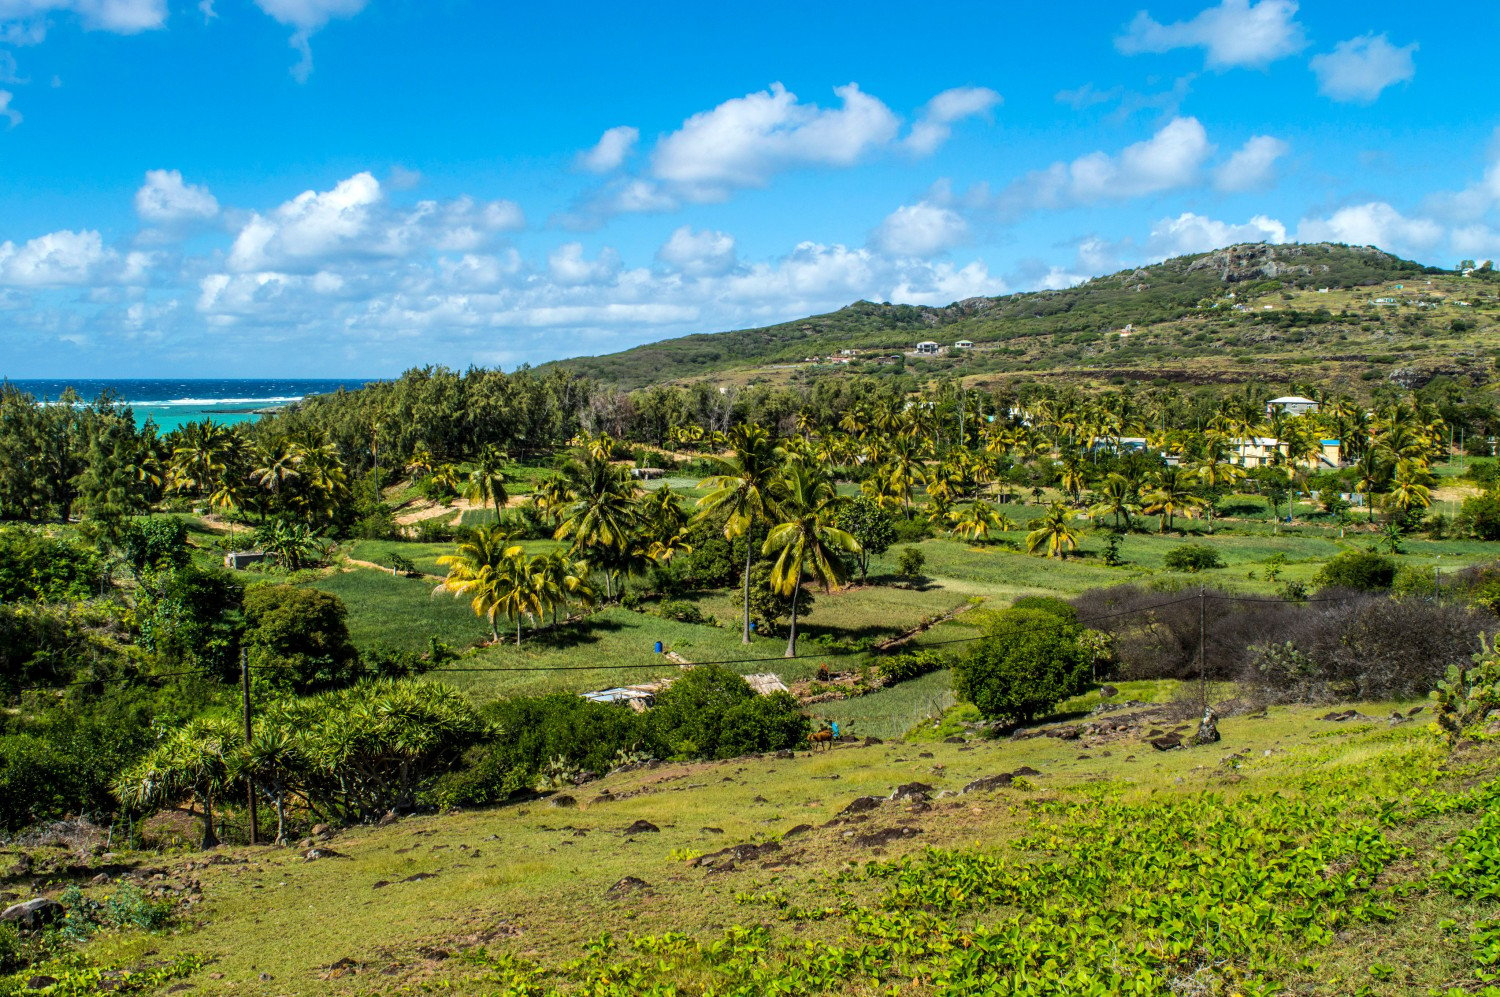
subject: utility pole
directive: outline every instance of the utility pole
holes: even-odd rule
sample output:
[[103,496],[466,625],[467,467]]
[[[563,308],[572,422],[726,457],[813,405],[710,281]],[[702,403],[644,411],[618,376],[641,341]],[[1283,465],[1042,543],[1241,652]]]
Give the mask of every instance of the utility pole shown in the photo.
[[1203,712],[1208,715],[1209,703],[1209,674],[1203,665],[1203,648],[1208,642],[1208,593],[1200,581],[1199,586],[1199,699],[1203,699]]
[[[241,648],[240,655],[243,713],[245,740],[247,751],[252,741],[251,677],[246,649]],[[247,801],[249,817],[249,844],[254,845],[258,844],[257,828],[258,824],[257,804],[253,776],[247,775]]]

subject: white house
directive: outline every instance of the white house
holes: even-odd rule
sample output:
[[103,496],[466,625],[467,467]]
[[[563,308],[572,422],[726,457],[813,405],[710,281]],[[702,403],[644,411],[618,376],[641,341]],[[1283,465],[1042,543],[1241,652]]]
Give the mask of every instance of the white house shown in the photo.
[[1317,412],[1319,408],[1319,402],[1299,395],[1276,397],[1267,403],[1266,410],[1268,414],[1279,411],[1285,414],[1294,416]]
[[923,341],[917,343],[915,352],[919,354],[928,355],[934,355],[939,353],[941,348],[937,342],[933,341]]
[[974,346],[973,342],[966,339],[955,342],[954,347],[960,349],[969,349]]

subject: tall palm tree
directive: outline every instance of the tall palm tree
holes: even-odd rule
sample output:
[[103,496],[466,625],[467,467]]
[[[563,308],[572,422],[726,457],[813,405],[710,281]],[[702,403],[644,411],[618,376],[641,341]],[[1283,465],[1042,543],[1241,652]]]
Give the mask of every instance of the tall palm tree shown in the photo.
[[832,585],[843,584],[848,568],[841,554],[857,554],[862,547],[854,537],[833,525],[836,495],[832,482],[820,471],[799,463],[789,468],[784,480],[785,495],[778,504],[782,521],[772,527],[762,548],[764,554],[778,554],[771,570],[771,583],[780,594],[791,596],[790,623],[786,657],[795,657],[797,636],[797,600],[804,570],[827,592]]
[[497,524],[478,528],[468,540],[459,545],[455,554],[438,557],[438,563],[448,568],[447,577],[434,589],[434,593],[445,592],[458,597],[468,597],[474,614],[489,621],[493,641],[500,641],[496,619],[503,610],[503,594],[507,573],[512,570],[510,562],[521,556],[523,549],[512,542],[513,534]]
[[572,539],[572,551],[585,553],[590,562],[605,571],[607,598],[614,599],[616,574],[625,566],[639,519],[635,498],[636,487],[626,470],[594,455],[570,463],[562,471],[573,501],[562,512],[562,521],[553,534],[556,539]]
[[1090,516],[1096,519],[1105,515],[1112,515],[1117,528],[1123,515],[1125,528],[1130,529],[1132,524],[1131,515],[1140,508],[1135,499],[1135,490],[1131,484],[1124,476],[1117,473],[1110,473],[1098,484],[1099,501],[1089,509]]
[[508,496],[505,486],[506,478],[504,471],[505,454],[493,446],[486,446],[482,451],[468,477],[465,496],[470,502],[481,506],[493,503],[498,521]]
[[1400,460],[1396,466],[1391,488],[1385,503],[1405,515],[1416,509],[1426,508],[1431,505],[1430,473],[1419,463],[1412,460]]
[[1069,552],[1077,549],[1081,536],[1072,524],[1073,512],[1060,502],[1053,502],[1039,521],[1039,525],[1028,533],[1026,540],[1028,552],[1034,553],[1043,548],[1047,557],[1066,558]]
[[700,482],[699,487],[709,490],[697,503],[701,517],[721,512],[727,515],[723,532],[728,539],[742,536],[746,537],[746,557],[743,576],[743,618],[742,643],[750,643],[750,579],[753,551],[748,536],[755,524],[775,514],[777,507],[776,485],[781,467],[778,449],[765,429],[754,425],[740,425],[733,430],[729,440],[734,452],[733,458],[722,461],[722,472]]
[[1197,479],[1190,470],[1181,467],[1162,471],[1158,474],[1155,486],[1142,497],[1145,501],[1143,512],[1160,515],[1160,532],[1170,529],[1177,515],[1190,514],[1192,510],[1200,507],[1206,502],[1196,491]]
[[1355,464],[1356,491],[1366,495],[1367,516],[1368,522],[1373,523],[1375,500],[1376,493],[1385,480],[1387,468],[1378,448],[1374,446],[1365,446]]

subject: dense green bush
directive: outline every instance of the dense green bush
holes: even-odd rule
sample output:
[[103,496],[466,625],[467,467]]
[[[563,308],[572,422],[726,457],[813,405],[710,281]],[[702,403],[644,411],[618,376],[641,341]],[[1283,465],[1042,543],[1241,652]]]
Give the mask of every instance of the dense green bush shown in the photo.
[[1466,499],[1462,505],[1457,525],[1480,540],[1491,541],[1500,540],[1500,497],[1491,491]]
[[1317,583],[1321,588],[1366,591],[1387,590],[1392,586],[1396,572],[1396,564],[1391,558],[1369,551],[1354,550],[1341,553],[1323,566],[1316,578]]
[[876,501],[867,496],[861,495],[847,500],[840,508],[833,525],[851,534],[860,544],[860,550],[855,556],[861,580],[868,576],[869,558],[885,553],[896,540],[895,518]]
[[121,539],[121,552],[137,576],[147,569],[180,568],[188,559],[187,526],[180,518],[169,516],[151,516],[133,520],[125,530]]
[[947,654],[934,650],[922,650],[908,653],[876,658],[875,665],[877,671],[886,684],[893,684],[910,680],[950,666],[952,662]]
[[358,655],[349,637],[346,606],[338,596],[317,589],[283,584],[265,584],[251,587],[244,595],[245,630],[243,639],[252,666],[263,670],[264,677],[269,683],[301,693],[346,684],[358,676]]
[[98,595],[105,580],[104,566],[98,552],[67,537],[51,535],[35,527],[13,525],[0,528],[0,602],[21,601],[58,601],[84,599]]
[[1078,619],[1078,610],[1071,604],[1059,598],[1051,596],[1034,595],[1020,597],[1014,600],[1011,608],[1029,610],[1035,610],[1051,614],[1070,623],[1076,623]]
[[960,698],[974,703],[983,716],[1010,726],[1022,724],[1051,711],[1060,700],[1082,691],[1090,677],[1091,657],[1078,643],[1079,627],[1052,613],[1036,609],[1009,609],[997,614],[985,627],[985,637],[955,663],[955,691]]
[[1190,543],[1173,548],[1164,555],[1163,564],[1169,570],[1196,573],[1200,571],[1223,567],[1225,563],[1214,548],[1203,544]]
[[655,706],[645,715],[650,744],[660,756],[679,758],[724,758],[791,747],[801,743],[807,735],[808,721],[788,692],[759,697],[740,676],[720,666],[703,665],[693,668],[656,697]]
[[236,656],[244,623],[240,608],[243,590],[235,576],[220,568],[202,569],[189,561],[174,569],[161,560],[162,568],[144,568],[139,581],[136,610],[139,644],[172,665],[200,668],[231,679],[237,666]]

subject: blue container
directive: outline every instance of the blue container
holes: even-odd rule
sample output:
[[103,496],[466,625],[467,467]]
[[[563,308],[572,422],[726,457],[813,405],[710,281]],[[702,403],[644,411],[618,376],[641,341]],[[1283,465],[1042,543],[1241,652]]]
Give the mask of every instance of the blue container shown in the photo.
[[656,641],[654,644],[654,653],[659,654],[663,653],[663,643],[660,641]]
[[757,627],[757,621],[750,621],[749,628],[752,633],[756,631]]

